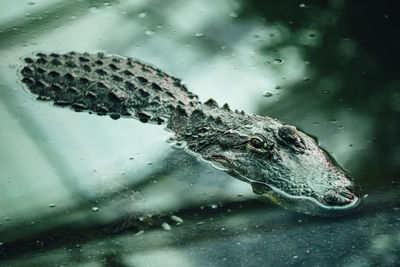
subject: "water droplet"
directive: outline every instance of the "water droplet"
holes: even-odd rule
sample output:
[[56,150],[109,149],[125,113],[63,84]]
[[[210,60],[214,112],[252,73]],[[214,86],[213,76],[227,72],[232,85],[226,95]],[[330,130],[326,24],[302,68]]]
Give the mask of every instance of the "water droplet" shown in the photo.
[[196,32],[195,37],[199,38],[204,37],[204,34],[202,33],[197,33]]
[[141,230],[134,235],[137,236],[138,236],[144,233],[144,230]]
[[133,157],[129,157],[129,160],[133,160],[135,158]]
[[161,226],[162,226],[164,230],[170,231],[171,229],[170,225],[168,223],[164,222]]
[[306,82],[311,80],[311,78],[309,77],[305,77],[304,76],[303,81],[307,81]]
[[152,162],[148,162],[147,165],[152,165]]
[[148,13],[144,12],[140,13],[138,15],[139,18],[143,18],[147,17]]
[[238,18],[238,14],[234,12],[231,12],[229,15],[230,18]]
[[265,97],[269,97],[273,96],[273,94],[269,92],[264,92],[263,95]]
[[56,207],[56,204],[52,203],[48,205],[50,208]]
[[325,90],[324,89],[323,94],[329,94],[331,92],[329,90]]
[[306,6],[306,4],[302,3],[300,4],[299,5],[300,8],[305,8]]
[[192,183],[188,185],[190,186],[188,187],[194,187],[194,184]]
[[216,204],[210,204],[209,206],[211,207],[209,208],[216,209],[218,208],[218,205]]
[[154,31],[148,30],[144,33],[147,35],[153,35],[154,33]]
[[171,216],[171,220],[172,220],[179,224],[183,223],[183,219],[180,218],[180,217],[173,215]]
[[282,64],[283,62],[283,60],[278,58],[277,58],[273,60],[274,64]]
[[282,87],[278,85],[277,85],[273,88],[277,90],[282,89]]
[[35,5],[35,2],[31,1],[27,3],[29,4],[27,5]]
[[94,212],[96,212],[100,210],[98,207],[93,207],[90,209]]

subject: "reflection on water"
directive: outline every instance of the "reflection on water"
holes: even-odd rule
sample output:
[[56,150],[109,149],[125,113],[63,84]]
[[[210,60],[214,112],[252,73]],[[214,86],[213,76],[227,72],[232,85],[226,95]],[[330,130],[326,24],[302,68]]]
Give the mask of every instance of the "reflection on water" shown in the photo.
[[[362,6],[354,2],[331,1],[327,4],[314,4],[285,1],[271,3],[263,1],[178,1],[32,1],[28,2],[2,1],[0,25],[0,115],[2,126],[0,130],[0,260],[9,265],[67,264],[130,265],[148,266],[167,262],[172,266],[179,265],[263,265],[267,260],[271,265],[298,264],[325,265],[333,261],[340,265],[394,265],[399,262],[400,241],[399,224],[399,125],[400,97],[397,43],[398,20],[389,1]],[[34,101],[15,81],[19,58],[35,51],[72,51],[101,51],[139,58],[184,79],[187,86],[203,100],[213,97],[221,104],[228,102],[233,108],[270,116],[295,125],[318,137],[322,145],[359,182],[368,196],[365,204],[359,211],[338,219],[322,219],[289,212],[258,201],[247,184],[240,182],[174,149],[166,141],[171,135],[160,127],[126,119],[116,120],[53,107],[48,104]],[[128,221],[130,226],[127,232],[112,231]],[[141,224],[151,214],[157,223]],[[170,218],[172,214],[184,220],[180,225]],[[172,228],[168,232],[159,226],[166,222]]]

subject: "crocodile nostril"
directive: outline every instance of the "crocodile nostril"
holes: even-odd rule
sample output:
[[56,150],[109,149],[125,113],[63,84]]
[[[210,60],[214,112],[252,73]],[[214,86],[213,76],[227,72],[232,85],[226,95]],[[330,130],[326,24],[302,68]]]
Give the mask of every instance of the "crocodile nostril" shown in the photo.
[[353,202],[356,198],[356,196],[349,191],[345,190],[347,191],[338,192],[334,194],[324,196],[322,200],[323,203],[328,206],[334,207],[338,207],[347,205]]
[[360,184],[358,184],[354,182],[351,183],[351,184],[345,187],[353,196],[354,199],[356,196],[360,196],[362,194],[361,189],[359,185]]

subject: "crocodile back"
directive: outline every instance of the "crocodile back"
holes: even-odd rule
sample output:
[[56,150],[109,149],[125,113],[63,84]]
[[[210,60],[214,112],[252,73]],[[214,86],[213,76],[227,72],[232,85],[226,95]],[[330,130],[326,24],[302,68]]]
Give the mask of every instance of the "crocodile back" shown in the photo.
[[191,108],[199,104],[198,97],[187,90],[180,80],[152,66],[133,59],[116,56],[109,56],[102,53],[93,54],[85,53],[70,52],[63,54],[49,53],[51,54],[37,53],[32,57],[27,57],[23,59],[25,63],[20,72],[22,76],[21,82],[41,100],[48,100],[59,106],[67,106],[77,111],[87,111],[101,115],[110,115],[113,119],[132,116],[143,122],[150,122],[160,124],[167,122],[171,115],[175,113],[177,108]]

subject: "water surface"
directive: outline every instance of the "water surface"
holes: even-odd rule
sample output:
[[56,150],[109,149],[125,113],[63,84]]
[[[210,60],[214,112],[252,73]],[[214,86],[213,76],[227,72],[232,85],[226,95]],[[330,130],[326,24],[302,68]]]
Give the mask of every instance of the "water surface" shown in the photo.
[[[0,263],[11,266],[55,265],[186,266],[336,265],[357,266],[373,265],[394,266],[400,262],[400,205],[399,196],[400,158],[399,127],[400,95],[398,37],[399,20],[390,1],[355,3],[334,0],[324,4],[293,1],[266,2],[262,1],[41,1],[19,2],[6,0],[1,3],[0,42]],[[323,218],[307,216],[258,201],[250,187],[174,148],[166,140],[172,135],[159,126],[141,123],[132,119],[116,120],[54,107],[47,103],[35,101],[20,85],[16,74],[22,57],[40,51],[53,52],[102,52],[139,58],[183,79],[188,88],[204,101],[211,97],[221,104],[228,102],[232,108],[272,117],[296,126],[317,137],[320,143],[361,186],[366,197],[363,206],[357,211],[338,218]],[[172,228],[168,231],[159,226],[117,231],[114,223],[149,215],[166,214],[165,220]],[[180,225],[169,218],[172,213],[184,220]]]

